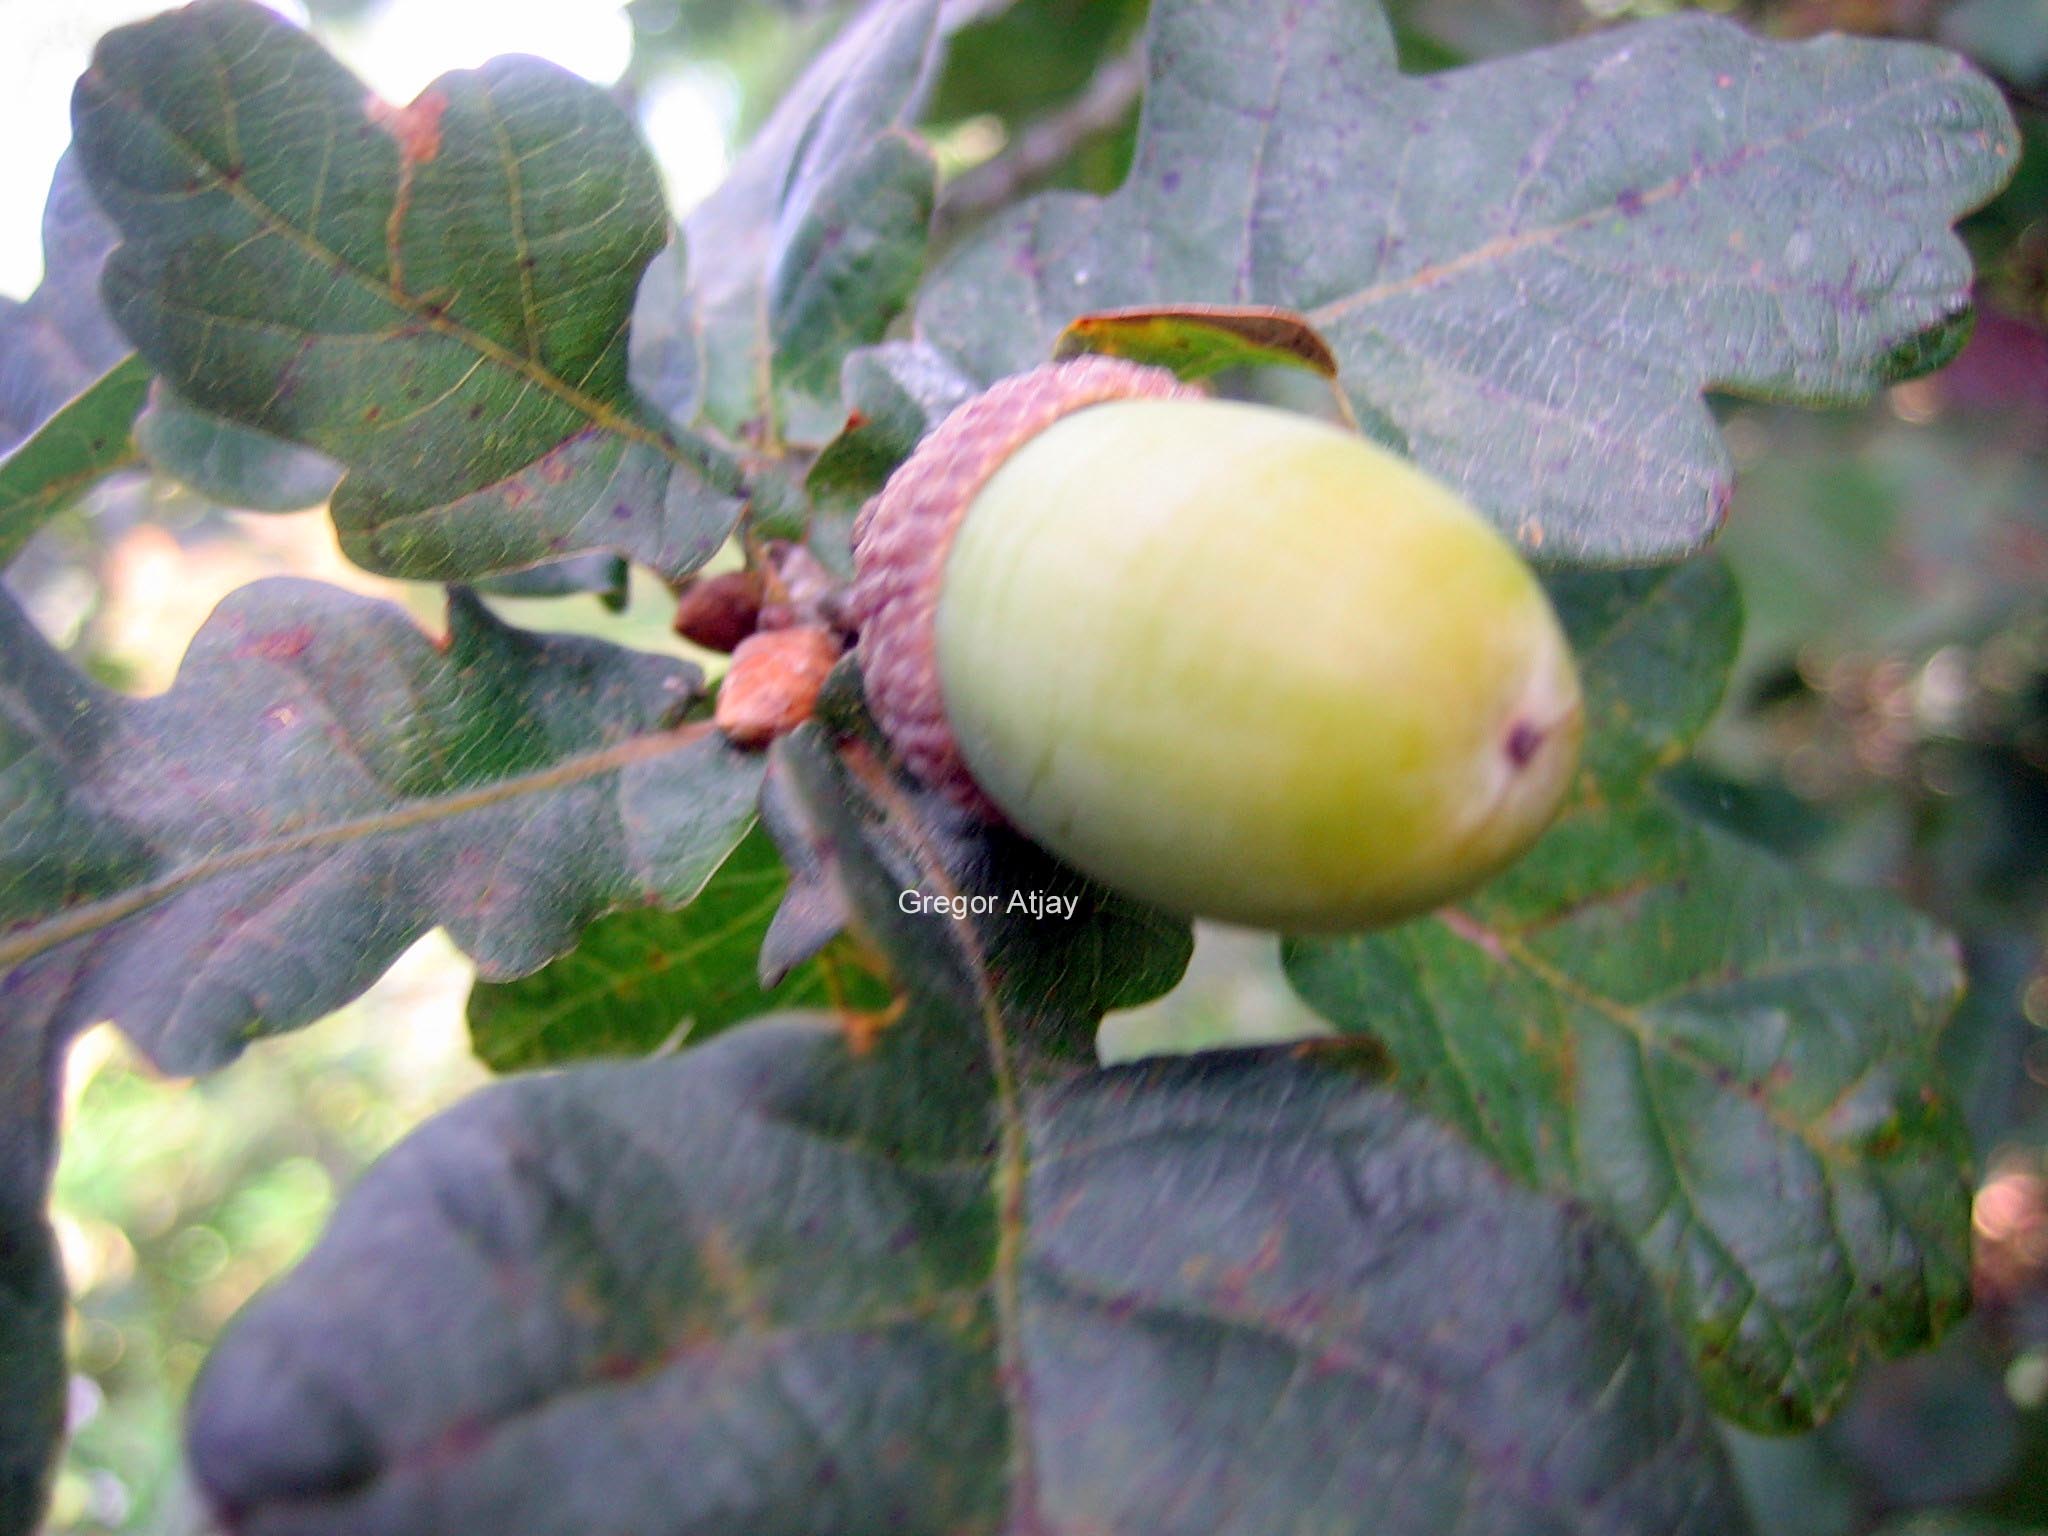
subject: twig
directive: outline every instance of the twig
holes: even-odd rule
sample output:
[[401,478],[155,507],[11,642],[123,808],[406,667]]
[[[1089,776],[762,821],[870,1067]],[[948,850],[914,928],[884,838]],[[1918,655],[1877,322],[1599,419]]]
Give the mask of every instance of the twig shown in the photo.
[[1084,91],[1057,110],[1025,126],[1004,151],[961,174],[942,191],[936,214],[937,228],[946,232],[1004,205],[1052,175],[1085,141],[1116,128],[1141,93],[1144,77],[1142,42],[1135,43],[1104,61]]

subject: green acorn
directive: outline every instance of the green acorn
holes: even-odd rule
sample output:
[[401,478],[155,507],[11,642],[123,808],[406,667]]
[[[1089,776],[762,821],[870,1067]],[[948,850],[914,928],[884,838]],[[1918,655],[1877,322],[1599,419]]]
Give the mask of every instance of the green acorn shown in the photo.
[[1003,819],[1103,883],[1177,912],[1287,931],[1362,930],[1419,914],[1467,892],[1523,852],[1553,818],[1574,771],[1581,732],[1580,688],[1567,642],[1539,582],[1511,545],[1453,490],[1360,435],[1288,411],[1213,399],[1158,369],[1087,356],[1003,380],[955,411],[895,474],[858,523],[853,607],[870,709],[910,769],[985,816]]

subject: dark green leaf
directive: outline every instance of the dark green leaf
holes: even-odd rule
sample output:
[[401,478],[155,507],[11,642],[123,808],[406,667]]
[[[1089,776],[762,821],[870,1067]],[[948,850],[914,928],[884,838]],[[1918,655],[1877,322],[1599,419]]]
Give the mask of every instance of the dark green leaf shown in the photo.
[[1855,1479],[1872,1492],[1882,1507],[1902,1509],[1961,1504],[1994,1496],[2001,1486],[2025,1486],[2027,1450],[2023,1415],[2007,1385],[2008,1347],[1985,1337],[1982,1327],[1961,1330],[1942,1348],[1891,1363],[1867,1374],[1828,1431],[1826,1441]]
[[848,1063],[836,1032],[795,1018],[742,1029],[684,1057],[626,1068],[593,1067],[501,1086],[417,1136],[364,1181],[310,1260],[234,1325],[194,1395],[190,1450],[201,1483],[239,1528],[275,1533],[472,1531],[517,1526],[528,1533],[1145,1531],[1160,1536],[1356,1528],[1368,1508],[1376,1536],[1492,1536],[1528,1532],[1734,1536],[1746,1528],[1706,1415],[1630,1262],[1598,1227],[1511,1186],[1393,1096],[1285,1058],[1224,1059],[1086,1074],[1028,1091],[1024,1178],[1011,1235],[991,1204],[989,1159],[959,1123],[900,1128],[876,1117],[871,1079],[895,1062]]
[[[966,946],[978,981],[1014,1028],[1025,1030],[1038,1050],[1092,1060],[1094,1024],[1106,1010],[1139,1005],[1171,989],[1185,970],[1194,943],[1188,923],[1095,884],[1013,833],[990,828],[935,792],[892,776],[864,740],[841,741],[836,765],[813,727],[776,744],[763,797],[766,820],[792,876],[792,899],[830,915],[831,924],[808,929],[812,947],[824,943],[839,921],[849,922],[874,951],[888,955],[915,954],[897,980],[908,989],[922,971],[959,968],[953,946]],[[884,876],[848,849],[868,844],[896,849],[896,861]],[[929,911],[903,912],[919,895],[944,897],[956,917],[948,923]],[[883,908],[902,932],[893,944],[875,924]],[[930,890],[931,870],[944,872],[944,891]]]
[[2017,1142],[2048,1145],[2048,1083],[2028,1065],[2042,1032],[2024,1011],[2028,988],[2039,972],[2044,956],[2039,936],[2026,930],[1980,930],[1968,934],[1965,961],[1969,987],[1940,1044],[1943,1065],[1963,1109],[1980,1166],[1989,1166],[2002,1147]]
[[74,97],[74,131],[95,192],[124,238],[107,262],[104,287],[113,315],[156,370],[198,408],[323,452],[347,469],[331,503],[345,551],[371,569],[429,579],[463,579],[516,569],[579,550],[615,550],[672,575],[697,566],[718,546],[736,513],[734,465],[712,444],[649,422],[626,386],[627,320],[638,275],[665,238],[657,171],[629,122],[602,91],[534,58],[513,57],[442,77],[407,108],[388,108],[308,37],[251,0],[206,0],[105,36]]
[[630,910],[600,920],[586,929],[574,949],[527,977],[508,982],[478,982],[469,993],[468,1020],[475,1053],[496,1072],[514,1071],[588,1057],[645,1055],[676,1042],[696,1043],[748,1017],[779,1008],[845,1006],[880,1010],[889,1000],[885,989],[860,968],[813,959],[765,992],[755,975],[760,947],[789,882],[768,834],[758,831],[743,840],[696,899],[680,911]]
[[1724,1437],[1755,1526],[1762,1536],[1865,1536],[1864,1492],[1850,1467],[1832,1450],[1824,1432],[1793,1436],[1752,1434],[1724,1424]]
[[0,1536],[33,1536],[40,1523],[64,1422],[66,1375],[63,1339],[65,1303],[52,1234],[40,1211],[18,1213],[10,1208],[0,1212],[0,1379],[8,1384],[0,1399]]
[[1876,1536],[2048,1536],[2048,1529],[2034,1524],[2018,1524],[1995,1518],[1958,1511],[1924,1511],[1889,1521],[1877,1529]]
[[142,361],[131,353],[56,412],[0,462],[0,567],[12,560],[49,518],[66,507],[107,474],[135,461],[137,455],[131,429],[149,386],[150,374]]
[[1106,57],[1133,41],[1143,22],[1144,0],[1017,0],[1013,3],[961,7],[970,20],[949,39],[942,70],[928,107],[929,118],[943,123],[994,112],[1014,127],[1084,91]]
[[100,478],[134,460],[131,425],[150,375],[133,357],[99,301],[98,281],[102,264],[117,235],[90,197],[75,152],[67,149],[54,174],[41,222],[45,275],[37,290],[24,302],[0,297],[0,466],[0,567],[5,567],[49,518],[73,502]]
[[1582,760],[1587,796],[1641,797],[1652,774],[1676,764],[1716,714],[1741,639],[1742,613],[1733,582],[1719,560],[1706,560],[1683,569],[1613,574],[1568,571],[1552,573],[1546,584],[1578,661],[1585,698],[1585,730]]
[[844,521],[885,482],[888,476],[942,418],[976,392],[976,385],[934,350],[919,343],[893,341],[852,353],[843,364],[840,389],[849,414],[840,432],[820,451],[807,477],[806,488],[816,509]]
[[1939,34],[1943,42],[1965,51],[2008,78],[2023,85],[2038,85],[2048,80],[2048,0],[1958,0],[1939,15]]
[[1838,1401],[1860,1359],[1926,1344],[1967,1304],[1967,1148],[1935,1054],[1959,982],[1952,945],[1929,924],[1884,894],[1829,886],[1677,814],[1650,789],[1647,774],[1675,757],[1703,725],[1735,649],[1733,593],[1716,563],[1673,572],[1560,577],[1553,585],[1585,671],[1589,735],[1580,788],[1559,821],[1532,853],[1473,898],[1432,918],[1373,936],[1288,944],[1288,970],[1300,993],[1341,1030],[1371,1034],[1391,1051],[1404,1086],[1521,1177],[1590,1200],[1629,1235],[1689,1335],[1717,1407],[1752,1425],[1783,1427],[1811,1422]]
[[189,405],[159,380],[150,388],[148,405],[134,425],[135,443],[153,466],[220,506],[241,510],[287,512],[320,505],[333,493],[341,469],[325,455]]
[[1355,1529],[1367,1509],[1377,1536],[1738,1533],[1747,1527],[1702,1401],[1631,1258],[1597,1221],[1509,1182],[1441,1129],[1338,1066],[1261,1052],[1106,1071],[1045,1059],[1032,1042],[1073,1032],[1080,987],[1020,1020],[990,953],[1059,952],[1056,928],[997,916],[961,924],[899,910],[900,890],[961,894],[939,834],[857,750],[842,781],[811,741],[785,755],[830,826],[867,932],[911,988],[901,1017],[866,1044],[803,1016],[747,1025],[680,1057],[624,1068],[588,1067],[499,1086],[418,1134],[364,1181],[306,1264],[235,1324],[194,1392],[189,1443],[200,1483],[238,1528],[268,1532],[578,1532],[1216,1533]]
[[1832,37],[1796,44],[1758,42],[1727,22],[1690,15],[1618,30],[1515,58],[1417,79],[1396,74],[1392,41],[1378,8],[1345,0],[1162,0],[1153,7],[1144,124],[1130,179],[1108,199],[1049,194],[989,222],[923,288],[919,332],[983,380],[1039,362],[1075,315],[1122,305],[1207,301],[1300,309],[1333,344],[1362,419],[1390,418],[1420,462],[1454,482],[1527,546],[1598,560],[1667,558],[1701,546],[1716,528],[1729,491],[1729,465],[1700,392],[1713,387],[1812,401],[1860,400],[1897,375],[1901,345],[1949,321],[1969,304],[1970,264],[1948,225],[1997,190],[2018,158],[2001,95],[1958,58],[1926,47]]
[[67,1381],[63,1343],[64,1295],[52,1232],[42,1210],[52,1167],[61,1043],[56,1037],[7,1025],[5,984],[0,982],[0,1384],[0,1536],[29,1536],[38,1529],[64,1419]]
[[840,883],[838,858],[831,831],[790,766],[789,748],[772,755],[760,798],[762,828],[779,850],[788,880],[777,909],[763,936],[756,969],[761,985],[771,987],[815,958],[848,927],[852,917],[848,895]]
[[672,234],[670,242],[647,266],[636,293],[629,338],[629,378],[636,393],[675,423],[695,422],[703,408],[704,338],[684,272],[688,257],[680,235]]
[[721,187],[688,217],[683,239],[662,252],[640,294],[638,326],[661,338],[635,354],[636,375],[671,414],[692,414],[699,400],[711,419],[731,429],[767,414],[774,435],[821,442],[838,423],[837,372],[845,353],[878,339],[909,296],[923,259],[936,173],[929,152],[906,133],[932,69],[939,30],[933,0],[890,1],[858,15],[788,93]]
[[889,320],[910,300],[923,269],[925,234],[932,212],[936,171],[930,150],[903,132],[879,135],[865,151],[840,163],[779,237],[767,296],[770,361],[781,435],[792,442],[815,443],[828,439],[843,419],[838,391],[840,364],[853,348],[879,340]]
[[477,584],[479,590],[492,595],[518,598],[551,597],[591,594],[613,612],[623,611],[627,603],[630,575],[628,564],[618,557],[600,553],[585,553],[498,575]]
[[570,947],[583,924],[628,902],[687,902],[739,838],[752,816],[760,766],[702,726],[676,727],[699,682],[690,667],[585,639],[530,635],[501,625],[471,596],[454,595],[446,640],[430,640],[397,608],[312,583],[274,579],[237,591],[207,621],[166,695],[129,700],[101,692],[70,672],[11,605],[0,610],[0,979],[7,1029],[54,1028],[112,1017],[164,1067],[188,1071],[219,1065],[252,1037],[310,1022],[362,990],[415,938],[440,923],[490,978],[523,975]]

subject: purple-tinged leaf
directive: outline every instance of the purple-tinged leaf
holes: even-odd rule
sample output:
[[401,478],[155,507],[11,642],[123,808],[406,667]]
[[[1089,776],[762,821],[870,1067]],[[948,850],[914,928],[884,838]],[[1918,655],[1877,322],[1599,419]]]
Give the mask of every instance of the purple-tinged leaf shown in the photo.
[[1426,77],[1402,77],[1379,8],[1346,0],[1158,0],[1148,36],[1149,85],[1130,179],[1107,199],[1053,192],[989,221],[923,287],[918,332],[984,380],[1040,362],[1076,315],[1119,306],[1201,301],[1298,309],[1331,342],[1361,419],[1390,420],[1419,462],[1456,485],[1532,551],[1602,563],[1676,558],[1705,544],[1723,516],[1732,470],[1701,393],[1712,388],[1811,402],[1851,402],[1953,353],[1970,300],[1971,265],[1950,224],[1995,193],[2017,164],[2015,131],[1998,90],[1957,56],[1924,46],[1833,37],[1800,43],[1760,42],[1726,21],[1691,15],[1608,31],[1552,48]]
[[690,420],[700,410],[729,430],[764,419],[773,440],[822,443],[839,424],[838,368],[850,350],[880,340],[889,321],[908,302],[922,267],[937,171],[929,150],[908,132],[934,69],[941,25],[935,0],[875,0],[854,18],[789,91],[724,183],[686,219],[682,235],[655,260],[640,295],[635,327],[648,339],[634,350],[634,379],[673,419]]
[[444,926],[488,978],[522,975],[569,948],[585,923],[624,904],[688,902],[751,823],[761,767],[701,724],[680,724],[699,682],[687,665],[574,637],[530,635],[501,625],[471,596],[454,594],[447,638],[430,640],[397,608],[312,583],[278,578],[234,593],[199,632],[170,691],[144,700],[110,696],[73,675],[9,604],[0,625],[0,1028],[57,1031],[111,1017],[168,1070],[217,1067],[254,1037],[310,1022],[360,992],[429,927]]
[[226,1522],[254,1536],[518,1529],[537,1534],[899,1531],[906,1536],[1073,1536],[1104,1531],[1216,1536],[1354,1527],[1365,1509],[1380,1536],[1499,1536],[1499,1532],[1735,1536],[1747,1527],[1704,1403],[1632,1258],[1599,1221],[1507,1179],[1459,1141],[1336,1061],[1256,1051],[1107,1071],[1040,1047],[1076,1036],[1145,959],[1141,942],[1048,988],[1072,925],[995,911],[953,921],[901,899],[985,894],[1005,881],[856,747],[835,764],[814,733],[798,733],[783,758],[831,842],[864,932],[906,989],[893,1019],[857,1032],[805,1015],[754,1023],[672,1059],[528,1077],[490,1090],[416,1134],[362,1183],[307,1261],[233,1325],[194,1392],[188,1437],[196,1476]]

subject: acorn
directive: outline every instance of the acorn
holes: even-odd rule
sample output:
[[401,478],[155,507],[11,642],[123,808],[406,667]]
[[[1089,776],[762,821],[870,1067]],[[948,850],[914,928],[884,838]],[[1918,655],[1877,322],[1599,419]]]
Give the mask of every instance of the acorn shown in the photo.
[[1582,694],[1568,644],[1541,584],[1510,543],[1454,490],[1360,435],[1291,411],[1212,398],[1162,370],[1090,355],[1002,380],[949,415],[863,510],[856,527],[852,611],[870,711],[909,769],[987,819],[1005,821],[1099,881],[1175,912],[1285,931],[1357,931],[1416,916],[1468,892],[1526,850],[1554,817],[1576,768]]

